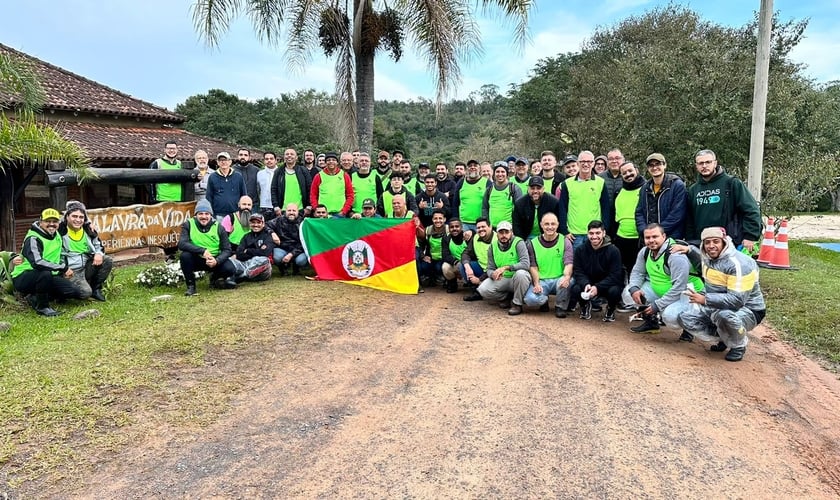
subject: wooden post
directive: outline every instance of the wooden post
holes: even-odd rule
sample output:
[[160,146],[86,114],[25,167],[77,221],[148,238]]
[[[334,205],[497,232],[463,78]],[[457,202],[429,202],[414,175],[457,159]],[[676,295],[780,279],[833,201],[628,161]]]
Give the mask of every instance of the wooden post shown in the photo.
[[[64,185],[59,187],[50,187],[50,207],[54,208],[60,212],[64,212],[67,201],[67,195],[68,189]],[[64,162],[60,161],[49,161],[47,167],[47,171],[52,172],[66,172],[66,166]]]
[[761,201],[764,143],[769,72],[770,48],[770,40],[772,28],[773,0],[761,0],[759,17],[753,104],[748,177],[748,188],[757,201]]
[[14,199],[13,195],[14,189],[12,169],[16,167],[13,163],[5,161],[0,161],[0,250],[19,251],[16,246],[15,235]]

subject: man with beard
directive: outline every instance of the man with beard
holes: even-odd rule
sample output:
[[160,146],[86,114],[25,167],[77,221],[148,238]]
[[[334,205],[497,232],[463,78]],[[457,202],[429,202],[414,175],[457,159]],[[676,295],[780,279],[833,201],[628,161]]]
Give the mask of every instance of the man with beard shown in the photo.
[[85,299],[89,297],[102,302],[106,300],[102,288],[111,272],[113,263],[110,256],[105,255],[104,247],[99,238],[97,231],[93,229],[87,216],[86,207],[80,201],[70,201],[67,206],[63,219],[58,228],[58,233],[62,238],[62,253],[72,274],[69,278],[81,292],[76,298]]
[[[487,263],[490,246],[495,242],[496,236],[486,218],[479,218],[475,225],[475,230],[476,236],[469,239],[466,249],[462,252],[461,265],[463,276],[465,283],[476,288],[485,280],[488,278],[487,270]],[[483,300],[482,295],[475,289],[472,294],[464,297],[463,301],[476,301]]]
[[542,166],[541,177],[543,178],[546,191],[552,194],[556,193],[559,186],[564,179],[563,175],[559,174],[556,167],[557,165],[557,161],[555,155],[552,151],[546,150],[541,153],[541,168]]
[[736,247],[742,246],[752,252],[758,239],[762,237],[763,228],[761,215],[758,205],[752,195],[740,180],[725,173],[723,167],[718,164],[715,153],[708,149],[697,152],[695,162],[698,173],[698,181],[688,188],[688,201],[686,237],[692,243],[697,242],[702,228],[717,226],[725,227],[728,235]]
[[245,183],[241,174],[231,168],[231,159],[229,153],[222,152],[217,155],[217,170],[210,175],[207,186],[206,199],[211,204],[212,210],[218,221],[237,210],[238,202],[242,197],[247,195]]
[[275,173],[277,170],[277,163],[276,154],[272,151],[268,151],[264,153],[264,162],[265,168],[260,170],[257,175],[259,191],[259,211],[265,217],[270,219],[274,217],[274,206],[272,202],[272,192],[271,187]]
[[461,162],[455,162],[453,169],[453,180],[457,186],[458,182],[465,177],[467,168],[465,163]]
[[[744,356],[748,342],[747,333],[756,327],[766,315],[765,301],[759,285],[759,275],[757,265],[752,258],[738,251],[723,227],[710,227],[702,230],[702,272],[705,283],[705,293],[692,292],[688,294],[692,306],[679,316],[679,324],[689,333],[703,340],[712,340],[716,334],[721,340],[709,350],[716,352],[729,351],[725,357],[727,361],[740,361]],[[697,248],[691,248],[691,252],[697,252]]]
[[427,227],[432,225],[433,212],[440,211],[444,214],[444,221],[448,218],[450,214],[449,198],[437,188],[437,177],[433,174],[427,174],[424,179],[425,190],[416,196],[416,203],[418,210],[418,214],[423,225]]
[[483,198],[486,191],[490,183],[490,181],[480,176],[479,171],[479,164],[476,160],[472,159],[467,162],[467,172],[464,178],[459,181],[454,190],[451,202],[453,216],[462,221],[464,231],[475,231],[478,218],[481,217]]
[[493,181],[484,193],[482,204],[482,216],[488,218],[493,228],[497,227],[498,223],[504,220],[510,222],[512,215],[514,202],[523,195],[518,187],[509,182],[508,177],[507,162],[503,161],[497,161],[494,166],[493,175]]
[[232,251],[236,251],[238,245],[247,232],[250,231],[250,217],[252,213],[253,203],[249,196],[244,196],[239,199],[238,206],[239,210],[222,218],[221,226],[228,234],[228,238]]
[[379,198],[377,210],[380,215],[387,218],[393,217],[393,199],[398,196],[402,197],[407,205],[407,209],[411,211],[414,215],[418,212],[414,195],[406,190],[403,185],[403,175],[399,172],[392,172],[390,179],[390,186],[382,194]]
[[271,261],[274,250],[273,231],[266,228],[265,218],[261,212],[252,213],[249,219],[250,230],[242,239],[236,250],[235,257],[230,260],[236,269],[235,276],[236,281],[264,281],[270,279],[272,266]]
[[238,161],[234,164],[233,168],[241,174],[245,182],[247,195],[253,200],[259,200],[259,188],[257,179],[257,175],[260,169],[251,162],[249,149],[240,148],[238,152]]
[[530,265],[527,248],[524,241],[520,238],[513,235],[511,222],[502,220],[498,225],[496,236],[496,241],[491,244],[488,256],[486,272],[489,278],[481,282],[477,290],[484,299],[499,301],[499,308],[508,309],[508,315],[517,315],[522,313],[523,295],[528,285],[516,287],[515,284],[523,281],[527,283],[530,279],[529,269]]
[[180,258],[180,265],[187,287],[185,295],[192,296],[197,294],[195,271],[207,271],[211,273],[211,286],[230,289],[238,287],[233,277],[236,269],[230,259],[232,252],[227,232],[213,218],[212,208],[209,202],[201,201],[196,204],[195,216],[182,224],[178,247],[181,251]]
[[624,155],[617,147],[609,151],[607,155],[607,169],[599,176],[605,180],[605,187],[610,199],[610,203],[613,204],[616,197],[624,182],[620,170],[625,161]]
[[435,174],[437,182],[437,189],[449,199],[452,191],[455,186],[455,182],[449,175],[447,166],[445,162],[438,162],[435,167]]
[[[446,217],[443,210],[435,209],[432,215],[430,225],[426,226],[424,238],[421,247],[421,257],[418,263],[421,281],[424,286],[435,286],[439,277],[442,277],[443,253],[443,241],[448,232],[446,224]],[[429,177],[434,178],[430,173]]]
[[340,155],[340,166],[343,171],[349,175],[356,171],[353,154],[349,152],[342,152]]
[[[638,252],[623,298],[625,303],[633,303],[638,307],[647,304],[641,311],[643,324],[630,328],[631,332],[654,334],[660,332],[660,318],[668,326],[674,328],[678,326],[678,318],[689,306],[688,299],[684,292],[690,284],[696,292],[703,292],[704,285],[693,265],[684,253],[670,251],[676,243],[666,235],[662,227],[655,223],[650,223],[643,231],[645,248]],[[680,340],[691,341],[692,337],[687,331],[681,335]]]
[[326,206],[322,204],[317,204],[313,209],[313,217],[315,218],[324,219],[329,218],[329,214]]
[[284,169],[278,169],[271,182],[271,199],[273,210],[272,216],[264,214],[267,219],[282,215],[282,207],[286,206],[291,203],[298,207],[303,207],[304,216],[311,212],[310,200],[311,180],[305,168],[297,164],[297,153],[293,148],[287,148],[284,153]]
[[406,159],[402,159],[399,165],[399,171],[403,178],[403,186],[411,196],[417,196],[422,190],[420,183],[417,178],[412,175],[412,169],[410,161]]
[[398,149],[392,150],[392,165],[394,170],[399,170],[399,167],[402,161],[405,157],[405,153]]
[[640,235],[636,227],[635,214],[644,181],[635,166],[632,162],[624,162],[619,168],[620,175],[623,180],[623,184],[614,201],[614,222],[611,226],[611,236],[613,243],[618,249],[622,257],[622,262],[625,273],[629,275],[635,263],[639,249],[639,239]]
[[467,241],[464,237],[461,222],[456,219],[450,219],[449,224],[449,232],[444,236],[441,244],[442,248],[442,262],[441,271],[443,276],[446,281],[446,293],[454,293],[458,291],[457,278],[461,272],[461,258],[463,253],[467,246]]
[[303,152],[303,166],[309,177],[311,183],[311,180],[320,170],[316,164],[316,156],[313,150],[308,149]]
[[557,213],[559,206],[558,199],[545,191],[543,178],[532,176],[529,180],[529,185],[527,191],[527,196],[523,196],[516,200],[513,211],[512,222],[514,235],[526,240],[536,238],[541,232],[540,222],[546,213]]
[[620,299],[624,282],[624,275],[619,251],[611,243],[603,224],[600,220],[593,220],[588,225],[585,243],[574,248],[573,272],[574,282],[571,291],[569,309],[573,308],[576,301],[581,300],[580,319],[591,320],[592,300],[599,297],[606,298],[608,306],[603,318],[603,322],[614,322],[616,307]]
[[304,250],[300,237],[300,226],[304,217],[300,216],[298,206],[292,203],[286,206],[284,215],[269,222],[269,227],[275,233],[274,240],[275,246],[273,254],[274,262],[280,271],[281,275],[286,274],[291,270],[292,274],[297,274],[299,270],[308,267],[308,258]]
[[381,189],[383,190],[387,189],[390,184],[390,176],[393,171],[391,167],[390,154],[385,150],[379,152],[377,159],[377,163],[376,172],[380,178]]
[[197,177],[197,180],[194,184],[195,201],[199,201],[206,198],[206,190],[209,177],[215,170],[209,167],[209,157],[207,152],[203,150],[197,150],[194,155],[195,166],[194,171]]
[[581,151],[578,157],[579,172],[576,176],[565,180],[562,184],[559,199],[559,212],[560,232],[573,242],[574,247],[577,248],[586,242],[587,228],[590,221],[601,220],[606,230],[610,229],[608,225],[611,218],[611,209],[609,203],[609,196],[606,191],[603,178],[591,175],[594,164],[594,155],[589,151]]
[[56,209],[48,208],[41,213],[40,219],[32,224],[25,236],[20,256],[15,257],[15,265],[10,274],[14,288],[22,294],[29,295],[26,302],[40,315],[50,317],[57,316],[62,313],[50,307],[50,298],[63,299],[80,297],[80,289],[69,279],[74,275],[62,255],[62,239],[57,233],[60,215]]
[[370,156],[365,151],[359,154],[358,166],[358,170],[351,175],[351,180],[354,192],[354,201],[352,211],[352,215],[361,213],[363,209],[363,202],[368,199],[379,199],[383,192],[382,184],[378,173],[371,171],[371,165]]
[[526,193],[528,189],[531,175],[530,175],[528,163],[526,158],[519,158],[515,160],[513,169],[514,175],[510,180],[510,182],[518,187],[522,193]]
[[517,294],[523,297],[524,304],[533,307],[538,306],[543,313],[549,310],[548,301],[550,295],[556,295],[555,302],[555,317],[560,318],[565,318],[569,300],[569,294],[573,269],[573,249],[571,243],[566,239],[560,237],[557,231],[559,225],[556,214],[549,212],[541,218],[542,235],[532,240],[526,241],[530,265],[530,280],[515,279],[517,287],[524,287],[526,290],[517,290]]
[[[182,186],[180,183],[158,183],[149,186],[150,198],[150,203],[153,204],[160,202],[181,202],[183,197]],[[177,170],[182,168],[181,162],[177,159],[178,151],[178,147],[176,141],[168,141],[165,145],[164,155],[151,163],[149,169],[172,170]]]
[[351,211],[354,199],[352,182],[350,176],[339,167],[337,153],[330,152],[325,155],[325,168],[316,175],[311,184],[309,200],[312,205],[322,204],[326,206],[330,215],[336,217],[347,217]]
[[686,205],[686,189],[685,184],[679,176],[666,172],[667,164],[665,157],[659,153],[652,153],[646,159],[646,166],[650,175],[650,179],[644,183],[635,215],[637,231],[642,232],[649,223],[657,223],[662,226],[666,234],[674,238],[683,238],[685,233]]

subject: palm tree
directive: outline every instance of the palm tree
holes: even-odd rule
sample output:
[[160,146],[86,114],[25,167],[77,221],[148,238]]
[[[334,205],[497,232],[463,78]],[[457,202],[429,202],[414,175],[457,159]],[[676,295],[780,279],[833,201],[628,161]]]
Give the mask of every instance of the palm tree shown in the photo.
[[[287,39],[286,56],[290,66],[299,68],[310,59],[314,49],[319,48],[328,56],[335,56],[336,94],[340,108],[340,130],[348,132],[341,140],[346,145],[370,151],[373,137],[374,93],[374,58],[378,51],[386,51],[396,62],[401,58],[405,41],[411,41],[425,58],[435,82],[438,112],[444,99],[460,80],[460,61],[481,51],[480,37],[469,0],[342,0],[197,0],[192,9],[193,21],[198,34],[211,46],[216,46],[234,19],[241,15],[249,16],[260,41],[276,47],[280,44],[285,28]],[[513,32],[514,41],[521,47],[528,38],[527,22],[535,0],[474,0],[474,5],[485,11],[496,8],[505,16],[517,20]]]
[[35,112],[44,103],[44,93],[34,72],[26,61],[12,54],[3,52],[0,55],[0,96],[14,104],[14,108],[9,110],[14,116],[8,116],[0,101],[0,249],[14,247],[13,193],[14,189],[11,169],[18,165],[28,162],[34,165],[44,165],[49,161],[61,160],[74,171],[79,179],[87,179],[95,176],[88,168],[88,163],[84,153],[77,145],[65,139],[53,128],[37,121]]

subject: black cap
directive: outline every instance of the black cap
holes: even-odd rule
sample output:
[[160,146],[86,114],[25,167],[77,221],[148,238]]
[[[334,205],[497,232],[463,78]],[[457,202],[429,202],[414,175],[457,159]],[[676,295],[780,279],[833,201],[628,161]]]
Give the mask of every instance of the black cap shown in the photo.
[[250,215],[249,220],[253,220],[256,219],[264,221],[265,219],[262,213],[258,212],[255,212]]
[[333,152],[329,152],[324,155],[325,160],[331,158],[338,160],[338,158],[337,153]]
[[578,159],[576,155],[566,155],[568,156],[564,157],[562,165],[564,166],[569,163],[578,161]]
[[538,186],[543,187],[544,185],[544,181],[542,177],[536,176],[531,176],[529,182],[528,186]]
[[402,150],[396,149],[392,151],[392,155],[400,154],[401,155],[404,157],[405,157],[405,153]]
[[418,165],[418,169],[421,168],[430,168],[430,166],[428,162],[420,162]]

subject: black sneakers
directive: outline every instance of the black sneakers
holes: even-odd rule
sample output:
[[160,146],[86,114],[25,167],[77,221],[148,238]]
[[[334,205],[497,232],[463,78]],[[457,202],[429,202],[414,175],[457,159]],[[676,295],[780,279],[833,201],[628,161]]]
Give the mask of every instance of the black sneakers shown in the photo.
[[580,316],[579,314],[580,319],[589,320],[591,319],[591,315],[592,305],[590,301],[582,301],[580,309]]
[[712,345],[709,350],[713,352],[722,352],[726,350],[727,348],[726,344],[722,341],[719,341],[716,345]]
[[92,291],[91,298],[97,301],[104,302],[106,301],[106,298],[103,293],[101,289],[97,289]]
[[746,347],[739,347],[737,348],[731,348],[725,357],[725,360],[733,362],[741,361],[742,360],[746,350]]
[[197,295],[196,285],[188,285],[185,294],[185,296],[192,296]]
[[560,318],[566,318],[567,316],[567,310],[561,307],[555,307],[555,314],[554,312],[555,317]]
[[466,301],[470,302],[475,301],[479,301],[483,300],[483,298],[477,291],[473,291],[473,293],[469,295],[463,297],[463,300]]
[[603,322],[615,322],[616,318],[615,316],[615,312],[616,312],[614,307],[610,307],[608,306],[606,311],[603,317]]
[[680,341],[691,342],[693,341],[694,337],[694,335],[690,333],[685,330],[682,330],[682,332],[679,338]]
[[634,333],[645,334],[658,334],[660,330],[659,322],[655,315],[643,315],[643,323],[635,327],[631,327],[630,331]]

